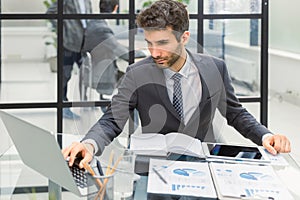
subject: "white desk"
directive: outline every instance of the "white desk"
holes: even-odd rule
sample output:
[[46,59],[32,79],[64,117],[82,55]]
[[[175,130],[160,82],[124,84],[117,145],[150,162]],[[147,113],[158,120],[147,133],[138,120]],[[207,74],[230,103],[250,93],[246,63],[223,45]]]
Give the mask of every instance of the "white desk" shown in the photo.
[[[32,198],[36,197],[36,199],[47,199],[48,197],[47,186],[48,188],[48,180],[44,177],[35,172],[24,165],[20,159],[17,152],[13,145],[9,150],[4,153],[0,158],[0,200],[13,199],[25,199]],[[284,184],[289,190],[295,199],[295,200],[300,199],[299,181],[300,179],[300,168],[293,159],[292,157],[287,154],[283,155],[289,164],[289,165],[285,167],[273,167],[276,173]],[[136,183],[137,189],[135,192],[135,199],[142,200],[147,198],[146,190],[147,186],[147,177],[142,175],[142,178]],[[61,195],[61,199],[87,199],[85,198],[81,198],[64,190]],[[78,137],[71,137],[72,141]]]

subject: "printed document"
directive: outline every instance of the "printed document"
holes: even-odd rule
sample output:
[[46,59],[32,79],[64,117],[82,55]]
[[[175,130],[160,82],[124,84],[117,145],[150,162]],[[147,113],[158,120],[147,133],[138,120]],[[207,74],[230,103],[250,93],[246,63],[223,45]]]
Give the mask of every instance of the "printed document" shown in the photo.
[[218,163],[209,163],[210,167],[219,198],[224,199],[230,199],[234,198],[241,199],[275,199],[275,200],[279,199],[290,200],[294,198],[291,195],[281,182],[271,166],[250,165],[240,164]]
[[282,154],[279,153],[275,155],[273,155],[270,153],[265,149],[264,148],[265,153],[267,156],[267,157],[271,162],[270,164],[273,166],[287,166],[289,165],[287,161],[285,159]]
[[157,159],[150,159],[149,170],[148,184],[147,189],[147,193],[154,194],[167,194],[185,196],[201,197],[212,198],[217,198],[215,190],[208,165],[208,163],[204,162],[196,162],[176,161]]

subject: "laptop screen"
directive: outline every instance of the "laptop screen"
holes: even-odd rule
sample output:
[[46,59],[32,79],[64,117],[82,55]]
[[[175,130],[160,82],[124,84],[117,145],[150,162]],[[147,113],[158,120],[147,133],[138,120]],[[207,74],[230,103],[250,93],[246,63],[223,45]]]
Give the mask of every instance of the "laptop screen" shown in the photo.
[[4,112],[0,110],[0,115],[13,142],[23,162],[28,166],[51,180],[56,183],[78,195],[80,195],[72,175],[66,162],[63,157],[59,146],[54,136],[50,132],[18,118]]

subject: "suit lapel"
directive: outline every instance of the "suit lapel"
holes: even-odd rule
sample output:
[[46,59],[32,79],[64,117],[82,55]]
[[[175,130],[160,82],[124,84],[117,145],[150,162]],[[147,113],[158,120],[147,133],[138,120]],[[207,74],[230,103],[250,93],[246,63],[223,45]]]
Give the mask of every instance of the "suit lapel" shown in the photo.
[[209,100],[210,95],[208,87],[204,78],[200,72],[200,76],[202,87],[202,95],[199,106],[200,108],[200,112],[201,110],[201,109],[203,106],[207,101],[208,98]]
[[[187,122],[186,126],[191,123],[195,120],[200,120],[200,115],[205,105],[209,101],[210,95],[209,89],[207,84],[208,80],[207,79],[212,76],[207,76],[209,72],[209,67],[211,66],[207,66],[201,57],[201,56],[193,54],[188,51],[188,52],[197,68],[199,72],[201,84],[202,86],[202,96],[200,101],[199,106],[193,114],[189,121]],[[158,94],[166,108],[170,112],[179,120],[181,120],[180,119],[169,98],[166,86],[165,77],[162,69],[159,69],[150,57],[151,61],[150,62],[153,68],[152,73],[152,78],[155,84],[155,87],[158,93]],[[180,128],[185,128],[185,125]]]
[[151,73],[152,79],[158,94],[166,109],[170,112],[180,120],[180,118],[169,98],[166,85],[165,77],[162,69],[158,68],[151,58],[151,65],[153,68],[153,70],[151,70],[152,74]]

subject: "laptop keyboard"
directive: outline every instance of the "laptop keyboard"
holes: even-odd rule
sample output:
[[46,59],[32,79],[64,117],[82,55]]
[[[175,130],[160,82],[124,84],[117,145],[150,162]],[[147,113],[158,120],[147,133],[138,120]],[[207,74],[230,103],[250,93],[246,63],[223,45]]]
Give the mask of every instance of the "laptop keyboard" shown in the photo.
[[83,188],[87,187],[87,178],[85,172],[85,170],[84,169],[80,169],[78,165],[74,163],[70,168],[71,171],[77,186],[81,188]]

